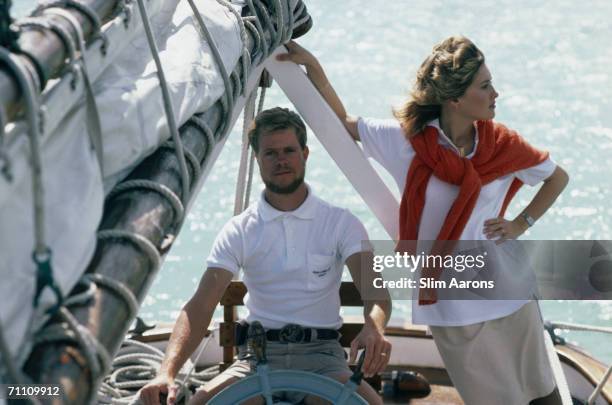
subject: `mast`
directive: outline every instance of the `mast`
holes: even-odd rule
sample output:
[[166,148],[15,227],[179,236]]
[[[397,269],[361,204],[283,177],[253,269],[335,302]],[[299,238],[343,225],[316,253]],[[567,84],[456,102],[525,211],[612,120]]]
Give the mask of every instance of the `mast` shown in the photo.
[[[62,404],[83,404],[93,399],[105,370],[98,375],[94,373],[86,352],[72,339],[56,340],[42,334],[25,364],[24,371],[34,383],[60,386]],[[175,207],[161,194],[147,189],[132,189],[112,194],[107,200],[99,231],[115,230],[132,232],[148,240],[161,257],[167,253],[179,229],[174,229],[177,222]],[[158,266],[142,248],[121,238],[99,239],[92,261],[84,272],[88,275],[100,275],[120,282],[131,291],[139,303],[143,300],[158,271]],[[79,325],[83,326],[111,357],[119,348],[134,316],[123,298],[111,289],[99,284],[89,300],[79,305],[70,306],[70,312]],[[180,129],[184,149],[193,155],[199,164],[202,172],[208,171],[216,157],[214,151],[226,140],[219,131],[228,125],[220,98],[210,109],[184,124]],[[180,173],[175,151],[162,145],[130,173],[125,180],[151,180],[163,186],[176,195],[182,195]],[[19,40],[19,46],[35,56],[42,72],[41,84],[62,70],[65,57],[63,44],[54,35],[33,31],[24,31]],[[20,97],[10,77],[5,72],[0,72],[0,101],[14,113],[20,105]],[[117,1],[82,0],[94,8],[103,21],[110,19],[116,9]],[[296,7],[300,15],[293,16],[289,21],[308,19],[293,31],[293,38],[304,34],[312,24],[305,7]],[[251,32],[247,30],[247,45],[252,61],[259,64],[263,62],[255,50],[257,43]],[[92,38],[92,25],[77,11],[73,13],[83,25],[88,38]],[[50,321],[49,331],[64,323],[57,313]],[[208,126],[215,135],[211,138],[201,131],[198,120]],[[76,285],[70,296],[83,292],[83,287]],[[43,402],[57,402],[56,398],[44,398]],[[243,72],[239,62],[237,68],[238,78]],[[265,30],[267,37],[272,37],[269,27]],[[229,116],[237,116],[240,111],[232,111]],[[274,8],[270,7],[269,13],[274,15]],[[232,81],[232,93],[236,84]],[[191,167],[191,178],[195,177]]]
[[[64,45],[58,36],[48,31],[30,30],[23,30],[18,37],[16,42],[21,58],[31,72],[36,72],[41,84],[41,92],[49,79],[58,77],[66,65],[68,55]],[[22,96],[13,78],[5,70],[0,70],[0,104],[5,108],[9,121],[13,118],[15,114],[23,105]],[[103,23],[110,20],[114,16],[120,0],[80,0],[79,2],[93,10]],[[92,21],[74,8],[65,8],[80,22],[87,44],[92,39],[93,27]],[[54,16],[47,16],[65,29],[76,37],[72,27],[65,19]]]

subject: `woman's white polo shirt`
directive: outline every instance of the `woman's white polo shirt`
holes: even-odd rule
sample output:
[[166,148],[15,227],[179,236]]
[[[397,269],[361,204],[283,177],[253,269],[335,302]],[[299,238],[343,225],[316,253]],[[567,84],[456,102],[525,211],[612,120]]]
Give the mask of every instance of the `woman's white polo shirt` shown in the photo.
[[[408,170],[413,158],[416,154],[411,145],[406,139],[398,121],[360,118],[358,122],[358,130],[365,154],[380,163],[391,175],[397,184],[399,191],[403,194]],[[421,306],[413,299],[412,312],[413,323],[441,326],[461,326],[503,317],[515,312],[529,301],[521,300],[491,300],[487,301],[455,300],[440,301],[433,305]],[[508,190],[515,177],[529,185],[535,185],[549,177],[557,166],[551,158],[540,164],[499,178],[483,186],[476,204],[460,238],[462,240],[485,240],[487,236],[483,233],[484,221],[498,216]],[[418,239],[425,241],[435,240],[452,205],[458,195],[459,187],[442,181],[432,175],[426,189],[426,201],[419,227]],[[439,134],[439,142],[443,147],[454,148],[441,129],[437,119],[427,124],[436,128]],[[466,158],[473,158],[478,146],[478,133],[476,133],[474,150]]]

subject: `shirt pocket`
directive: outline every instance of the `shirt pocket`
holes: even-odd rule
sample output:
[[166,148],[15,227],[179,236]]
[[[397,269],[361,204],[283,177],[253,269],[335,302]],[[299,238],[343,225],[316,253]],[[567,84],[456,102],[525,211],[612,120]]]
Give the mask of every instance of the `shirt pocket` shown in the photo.
[[308,254],[308,290],[319,290],[330,286],[334,280],[336,259],[335,255],[312,254]]

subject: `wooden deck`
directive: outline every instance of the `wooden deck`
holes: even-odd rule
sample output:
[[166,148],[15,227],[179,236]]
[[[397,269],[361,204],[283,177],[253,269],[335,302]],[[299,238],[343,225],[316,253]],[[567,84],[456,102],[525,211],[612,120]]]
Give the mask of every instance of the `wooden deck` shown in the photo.
[[405,400],[396,400],[384,398],[384,404],[400,404],[423,405],[462,405],[464,404],[456,390],[452,387],[440,385],[431,385],[432,392],[425,398]]

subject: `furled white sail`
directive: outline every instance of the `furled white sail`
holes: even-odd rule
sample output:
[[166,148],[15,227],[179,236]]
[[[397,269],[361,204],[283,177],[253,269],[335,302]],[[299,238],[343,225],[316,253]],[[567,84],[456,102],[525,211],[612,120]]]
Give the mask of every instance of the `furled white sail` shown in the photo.
[[[124,27],[121,15],[105,27],[111,43],[107,58],[102,58],[92,46],[88,51],[91,76],[102,126],[104,155],[102,175],[88,135],[84,98],[79,90],[66,92],[68,78],[49,87],[44,98],[48,107],[47,127],[42,139],[42,154],[45,224],[45,237],[52,252],[52,265],[56,282],[64,294],[68,294],[84,271],[95,249],[97,228],[101,219],[105,194],[134,167],[170,136],[164,110],[158,78],[138,13],[134,10],[129,28]],[[43,311],[56,302],[50,289],[45,289],[37,311],[33,306],[36,282],[36,267],[32,259],[34,236],[29,144],[24,126],[18,123],[9,134],[9,152],[14,177],[12,182],[0,175],[0,296],[6,298],[0,307],[0,320],[11,351],[23,359],[28,348],[22,345],[32,327],[32,320],[41,321]],[[195,113],[207,110],[225,91],[222,78],[211,54],[211,48],[203,39],[188,2],[176,0],[149,0],[147,5],[165,73],[169,85],[177,123],[182,124]],[[218,48],[227,71],[232,71],[241,54],[243,46],[236,17],[224,6],[213,0],[202,0],[197,2],[201,14]]]

